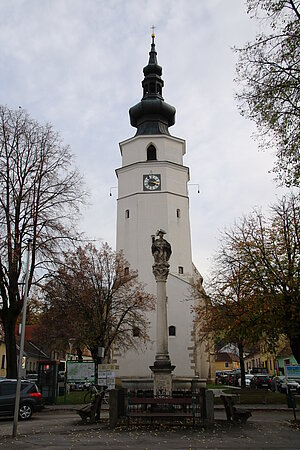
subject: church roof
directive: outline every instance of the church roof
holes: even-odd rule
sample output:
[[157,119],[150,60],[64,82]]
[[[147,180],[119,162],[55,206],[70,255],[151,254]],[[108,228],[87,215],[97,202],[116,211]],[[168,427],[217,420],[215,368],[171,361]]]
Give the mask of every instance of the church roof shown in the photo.
[[164,85],[164,82],[161,77],[162,73],[162,68],[157,61],[157,53],[155,47],[155,34],[153,33],[148,65],[144,67],[143,71],[144,75],[144,80],[142,81],[143,93],[143,97],[139,103],[132,107],[129,111],[131,125],[137,128],[136,135],[166,134],[169,135],[168,127],[174,125],[176,109],[165,102],[162,96],[162,89]]

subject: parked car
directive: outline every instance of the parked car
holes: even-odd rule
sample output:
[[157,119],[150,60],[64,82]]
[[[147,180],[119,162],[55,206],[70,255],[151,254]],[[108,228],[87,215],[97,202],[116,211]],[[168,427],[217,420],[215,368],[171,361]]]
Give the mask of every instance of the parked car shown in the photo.
[[[250,388],[250,385],[252,378],[255,376],[252,374],[245,374],[245,387]],[[238,380],[238,384],[241,388],[241,376]]]
[[229,371],[220,371],[216,372],[216,384],[227,384],[228,382]]
[[289,392],[294,393],[300,393],[300,385],[299,380],[288,379],[288,381],[287,383],[285,378],[281,383],[278,390],[282,393],[286,393],[287,387],[288,385],[288,388]]
[[[39,411],[43,408],[43,400],[42,395],[39,390],[36,384],[30,381],[26,380],[22,380],[21,383],[20,402],[19,411],[19,420],[26,420],[30,419],[33,413]],[[16,393],[17,380],[5,379],[0,381],[0,416],[13,416],[14,412]]]
[[230,372],[228,378],[228,384],[231,386],[238,386],[238,381],[241,375],[241,373],[239,369],[237,369]]
[[253,377],[250,381],[250,387],[252,388],[259,389],[257,388],[267,389],[271,389],[272,384],[272,380],[269,375],[265,374],[255,374],[257,375],[253,375]]
[[26,376],[26,380],[36,383],[38,382],[38,374],[27,374]]

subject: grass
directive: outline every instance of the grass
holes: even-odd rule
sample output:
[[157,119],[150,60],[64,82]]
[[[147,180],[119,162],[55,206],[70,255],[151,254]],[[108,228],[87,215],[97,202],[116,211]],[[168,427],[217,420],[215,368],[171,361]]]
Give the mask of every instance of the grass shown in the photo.
[[[230,386],[218,385],[214,385],[212,384],[207,386],[209,390],[210,389],[221,389],[225,392],[233,394],[237,394],[240,393],[240,404],[286,404],[286,394],[277,393],[260,389],[243,389],[240,391],[236,389],[231,389]],[[84,391],[71,391],[66,397],[66,404],[70,405],[79,404],[83,404],[84,397],[87,391],[83,390]],[[57,399],[56,404],[64,404],[64,396],[58,396]],[[215,404],[222,404],[221,400],[219,398],[215,398]],[[238,398],[236,398],[234,403],[238,403]]]
[[[71,391],[66,397],[66,404],[70,405],[79,404],[83,404],[84,402],[84,397],[87,391],[85,390],[81,390],[83,391]],[[60,396],[57,396],[56,403],[56,404],[61,405],[59,404],[64,404],[64,395]]]

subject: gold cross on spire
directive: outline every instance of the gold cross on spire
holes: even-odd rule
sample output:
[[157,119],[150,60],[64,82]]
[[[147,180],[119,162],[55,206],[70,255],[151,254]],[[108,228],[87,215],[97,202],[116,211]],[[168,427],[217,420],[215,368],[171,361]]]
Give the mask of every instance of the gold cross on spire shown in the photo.
[[156,28],[153,24],[151,28],[152,30],[152,38],[156,37],[155,36],[155,28]]

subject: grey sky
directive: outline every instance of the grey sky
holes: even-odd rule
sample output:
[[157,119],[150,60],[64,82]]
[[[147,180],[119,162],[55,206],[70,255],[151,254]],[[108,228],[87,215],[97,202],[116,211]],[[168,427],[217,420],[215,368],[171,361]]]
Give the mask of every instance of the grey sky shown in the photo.
[[109,196],[110,188],[118,185],[114,170],[121,165],[118,143],[134,135],[135,131],[129,124],[128,109],[141,99],[142,68],[147,64],[151,38],[151,24],[156,24],[156,46],[165,84],[163,93],[165,100],[177,108],[176,125],[170,129],[171,134],[187,140],[185,163],[191,169],[191,182],[200,184],[201,195],[195,187],[190,187],[192,241],[194,262],[204,276],[209,272],[209,259],[217,245],[218,230],[233,223],[234,219],[249,211],[256,204],[265,208],[280,193],[268,172],[273,166],[272,155],[259,152],[257,143],[252,139],[253,125],[239,116],[233,94],[236,56],[231,49],[253,39],[259,25],[247,16],[244,0],[4,0],[0,0],[0,70],[1,103],[13,108],[21,106],[40,122],[49,121],[71,147],[90,193],[90,206],[85,210],[81,228],[92,238],[102,239],[115,247],[116,203],[116,189],[112,189],[113,197]]

